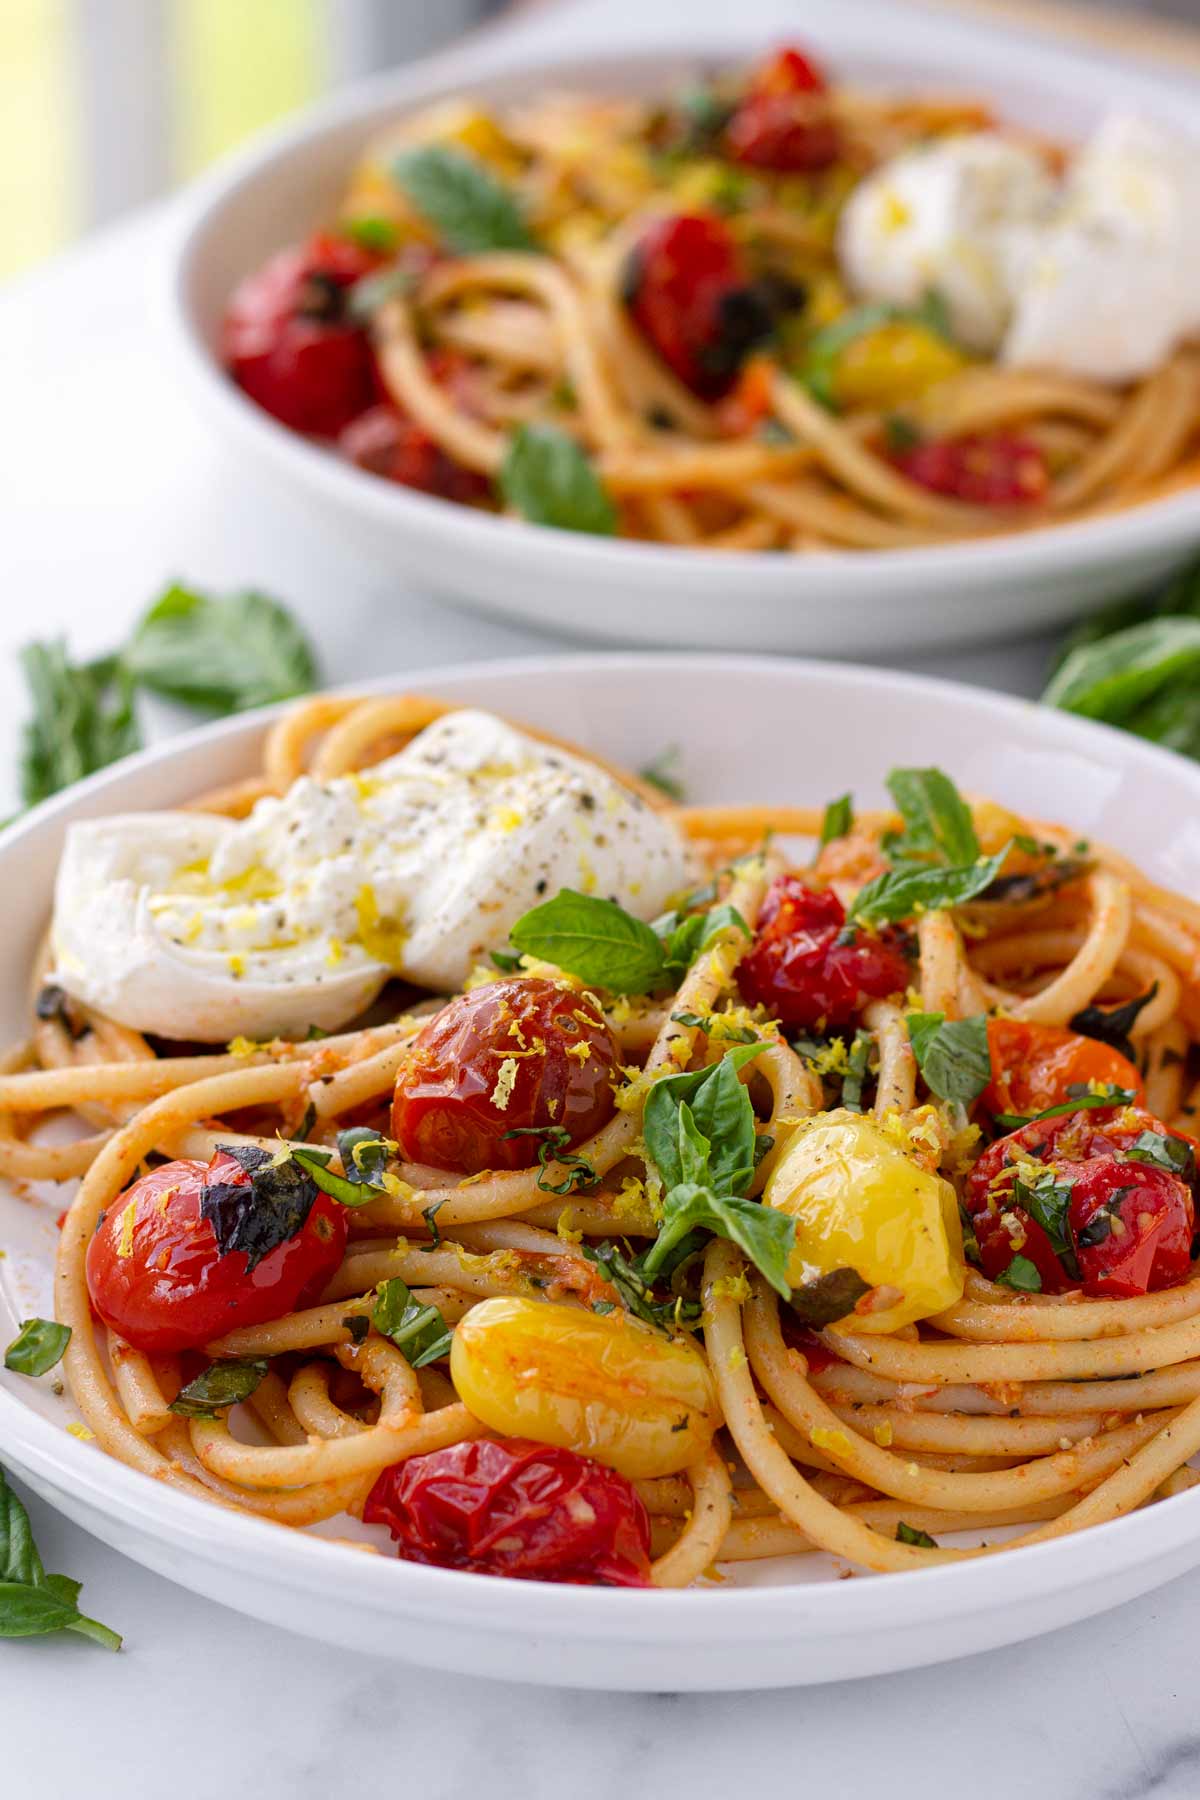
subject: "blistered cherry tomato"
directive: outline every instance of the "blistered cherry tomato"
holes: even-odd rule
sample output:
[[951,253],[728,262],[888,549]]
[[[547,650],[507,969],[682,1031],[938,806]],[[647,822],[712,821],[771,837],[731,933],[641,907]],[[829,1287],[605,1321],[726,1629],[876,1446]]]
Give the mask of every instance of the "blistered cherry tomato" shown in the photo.
[[1049,474],[1044,451],[1030,439],[999,433],[929,441],[899,453],[894,459],[898,468],[911,480],[932,491],[974,506],[1013,507],[1043,502],[1049,489]]
[[339,449],[354,464],[393,482],[460,503],[476,503],[486,500],[492,491],[485,477],[452,460],[426,432],[391,404],[381,403],[360,414],[343,429],[338,438]]
[[547,979],[516,977],[498,980],[456,997],[422,1029],[398,1072],[392,1111],[392,1134],[406,1158],[463,1174],[533,1167],[542,1147],[570,1149],[593,1135],[614,1113],[613,1081],[619,1064],[616,1042],[593,1001],[568,984]]
[[745,1000],[765,1006],[771,1016],[792,1027],[838,1030],[852,1024],[868,1000],[903,991],[909,979],[908,965],[892,933],[877,934],[857,925],[846,942],[838,942],[846,925],[845,909],[834,891],[809,888],[798,875],[785,874],[776,878],[765,896],[754,945],[738,966],[737,979]]
[[839,147],[838,131],[828,102],[824,75],[808,57],[794,49],[782,50],[756,72],[746,93],[725,127],[725,144],[730,156],[743,163],[778,172],[810,171],[826,167],[836,159]]
[[1132,1092],[1140,1100],[1143,1087],[1137,1069],[1113,1047],[1070,1030],[1011,1019],[992,1018],[987,1027],[992,1077],[980,1100],[990,1114],[1032,1115],[1067,1101],[1070,1088],[1086,1087],[1091,1081]]
[[208,1164],[190,1160],[173,1161],[141,1177],[106,1213],[87,1250],[86,1269],[89,1294],[95,1313],[137,1349],[156,1354],[197,1348],[235,1328],[264,1324],[315,1301],[342,1262],[347,1236],[346,1209],[319,1191],[299,1229],[264,1255],[251,1270],[245,1249],[220,1253],[213,1225],[200,1208],[206,1187],[251,1187],[250,1176],[233,1157],[219,1151]]
[[1191,1271],[1191,1247],[1195,1225],[1192,1193],[1179,1176],[1156,1166],[1119,1160],[1114,1157],[1095,1157],[1080,1164],[1074,1171],[1069,1216],[1084,1292],[1095,1297],[1134,1297],[1187,1281]]
[[773,325],[772,296],[752,282],[739,249],[725,221],[713,214],[665,216],[649,225],[633,247],[624,269],[623,294],[634,322],[647,341],[687,387],[706,398],[715,399],[727,391],[748,351],[767,337]]
[[993,1281],[999,1280],[1010,1268],[1014,1258],[1019,1255],[1036,1266],[1040,1282],[1040,1291],[1050,1294],[1065,1292],[1077,1285],[1064,1267],[1047,1232],[1020,1207],[998,1205],[973,1215],[972,1225],[979,1252],[979,1260],[983,1273]]
[[240,284],[231,300],[224,324],[222,357],[237,383],[266,411],[298,432],[333,437],[378,397],[380,391],[367,330],[346,312],[347,293],[359,279],[378,267],[378,258],[347,240],[319,234],[300,247],[285,250]]
[[500,1441],[481,1438],[412,1458],[381,1473],[362,1510],[364,1522],[387,1525],[403,1559],[449,1568],[551,1582],[637,1587],[649,1586],[649,1518],[634,1485],[621,1474],[572,1451],[517,1438]]

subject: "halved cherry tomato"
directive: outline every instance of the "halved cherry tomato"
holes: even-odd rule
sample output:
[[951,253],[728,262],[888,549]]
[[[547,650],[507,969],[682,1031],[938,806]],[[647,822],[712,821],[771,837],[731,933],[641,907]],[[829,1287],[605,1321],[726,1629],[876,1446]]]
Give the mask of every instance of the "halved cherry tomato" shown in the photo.
[[454,461],[419,425],[389,403],[381,403],[360,414],[343,429],[338,438],[339,449],[354,464],[393,482],[460,503],[478,503],[489,498],[492,489],[486,478]]
[[391,1131],[406,1158],[463,1174],[532,1167],[546,1143],[569,1149],[593,1135],[614,1113],[613,1080],[619,1063],[616,1041],[593,1001],[569,984],[538,978],[515,977],[497,980],[455,998],[423,1028],[397,1073]]
[[746,354],[770,334],[779,304],[787,299],[765,284],[754,284],[727,223],[714,213],[666,216],[651,223],[635,243],[624,268],[623,294],[636,326],[661,358],[691,390],[708,399],[717,399],[729,389]]
[[500,1441],[482,1438],[412,1458],[382,1472],[362,1510],[364,1522],[387,1525],[403,1559],[449,1568],[552,1582],[634,1587],[649,1586],[650,1521],[640,1496],[628,1478],[573,1451],[517,1438]]
[[775,878],[764,899],[755,943],[737,968],[739,990],[750,1003],[762,1003],[771,1015],[789,1026],[835,1030],[852,1024],[869,998],[882,998],[905,989],[910,974],[895,933],[875,933],[856,925],[851,941],[839,942],[846,923],[845,909],[835,892],[808,887],[798,875],[785,874]]
[[1070,1090],[1094,1082],[1130,1091],[1140,1101],[1143,1091],[1138,1069],[1116,1050],[1098,1040],[1061,1028],[1010,1019],[990,1018],[987,1029],[992,1079],[980,1099],[989,1114],[1031,1115],[1067,1101]]
[[740,162],[775,171],[805,171],[825,168],[837,158],[840,137],[826,96],[827,86],[823,73],[807,56],[790,47],[778,53],[755,73],[746,94],[725,127],[725,144],[730,155]]
[[303,245],[283,251],[237,287],[223,323],[223,358],[235,380],[251,398],[280,421],[301,432],[332,437],[381,395],[367,329],[347,314],[346,299],[355,282],[379,267],[379,258],[347,240],[319,233]]
[[1049,486],[1049,472],[1044,452],[1033,440],[999,432],[949,439],[931,440],[899,453],[894,460],[900,471],[913,481],[930,490],[971,505],[1009,507],[1037,504],[1045,499]]
[[1133,1297],[1177,1285],[1191,1274],[1191,1248],[1195,1224],[1192,1195],[1179,1176],[1158,1167],[1103,1157],[1087,1160],[1075,1169],[1069,1215],[1084,1292],[1095,1297]]
[[213,1224],[201,1211],[206,1189],[251,1187],[251,1177],[232,1156],[219,1151],[208,1164],[190,1160],[173,1161],[141,1177],[107,1212],[87,1249],[86,1268],[88,1289],[94,1311],[134,1347],[153,1354],[197,1348],[235,1328],[263,1324],[315,1301],[341,1263],[347,1238],[346,1209],[319,1190],[298,1228],[250,1267],[246,1250],[220,1251]]

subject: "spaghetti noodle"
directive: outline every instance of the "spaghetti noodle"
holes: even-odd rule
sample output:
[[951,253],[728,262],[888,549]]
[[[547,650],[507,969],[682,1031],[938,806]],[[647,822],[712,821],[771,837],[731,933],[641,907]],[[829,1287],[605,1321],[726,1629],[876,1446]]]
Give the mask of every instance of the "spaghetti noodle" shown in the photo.
[[[667,809],[713,872],[661,931],[685,931],[658,975],[624,996],[530,957],[448,1001],[430,996],[335,1036],[202,1053],[145,1038],[79,1007],[40,1018],[0,1075],[0,1168],[9,1178],[80,1181],[61,1228],[56,1317],[71,1333],[64,1366],[77,1407],[103,1451],[180,1490],[295,1527],[349,1513],[392,1523],[405,1554],[450,1561],[436,1532],[414,1547],[423,1471],[443,1466],[510,1506],[502,1548],[458,1557],[459,1567],[685,1587],[718,1563],[825,1550],[859,1568],[897,1572],[1037,1542],[1115,1518],[1196,1483],[1188,1462],[1200,1449],[1200,1278],[1191,1262],[1195,1049],[1200,1033],[1200,906],[1158,888],[1116,853],[979,801],[968,808],[936,771],[902,771],[892,779],[901,814],[759,807]],[[203,1180],[214,1229],[259,1230],[270,1195],[242,1178],[298,1169],[315,1178],[305,1214],[260,1254],[328,1259],[300,1302],[237,1324],[240,1272],[228,1289],[232,1327],[185,1346],[122,1324],[114,1298],[189,1180]],[[298,779],[370,767],[447,709],[421,698],[304,702],[272,729],[260,775],[193,804],[237,815]],[[436,1075],[439,1028],[509,994],[504,1060],[478,1156],[462,1123],[450,1155],[412,1096]],[[510,993],[549,997],[571,1023],[567,1109],[596,1104],[579,1135],[542,1123],[513,1133],[521,1055],[552,1060]],[[535,1477],[549,1513],[588,1542],[556,1563],[515,1501]],[[816,1150],[834,1132],[850,1176],[835,1218]],[[884,1240],[926,1200],[934,1207],[898,1261]],[[895,883],[916,880],[966,897],[908,907]],[[40,1127],[65,1113],[87,1130],[73,1143],[46,1142]],[[788,861],[778,844],[822,840],[808,860]],[[946,1534],[984,1531],[988,1545],[944,1545]],[[678,1146],[661,1136],[666,1095]],[[227,1243],[217,1262],[246,1268]]]

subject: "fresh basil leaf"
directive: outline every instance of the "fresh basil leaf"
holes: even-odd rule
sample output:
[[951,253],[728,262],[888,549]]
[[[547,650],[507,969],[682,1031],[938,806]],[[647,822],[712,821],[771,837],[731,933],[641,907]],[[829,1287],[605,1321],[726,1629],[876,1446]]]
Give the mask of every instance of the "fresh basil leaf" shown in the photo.
[[899,1521],[896,1530],[896,1541],[912,1546],[934,1549],[938,1548],[937,1541],[929,1534],[923,1530],[910,1526],[903,1521]]
[[1137,1097],[1134,1091],[1110,1085],[1097,1092],[1085,1091],[1073,1095],[1067,1100],[1032,1115],[994,1114],[994,1124],[1005,1132],[1018,1130],[1029,1124],[1067,1115],[1077,1111],[1109,1109],[1134,1104]]
[[54,1321],[41,1318],[23,1320],[18,1335],[5,1351],[4,1366],[11,1371],[34,1377],[43,1375],[59,1363],[71,1339],[71,1328]]
[[133,708],[133,682],[115,657],[88,664],[72,664],[62,639],[25,645],[19,658],[34,709],[23,728],[20,776],[21,799],[26,806],[33,805],[141,747],[142,739]]
[[366,1127],[352,1127],[337,1134],[337,1146],[346,1177],[352,1184],[379,1187],[381,1177],[386,1173],[389,1156],[396,1152],[398,1147],[393,1141]]
[[123,1639],[107,1627],[81,1613],[76,1605],[82,1584],[66,1576],[46,1572],[36,1549],[26,1510],[8,1484],[4,1472],[0,1468],[0,1638],[39,1636],[69,1631],[89,1638],[109,1650],[120,1650]]
[[949,777],[938,768],[894,768],[888,776],[886,784],[904,821],[904,832],[887,846],[892,861],[931,860],[947,866],[975,864],[981,853],[970,810]]
[[649,1090],[643,1112],[643,1135],[647,1150],[667,1189],[686,1179],[679,1149],[679,1112],[686,1105],[693,1123],[709,1144],[708,1176],[718,1187],[735,1192],[748,1186],[754,1172],[755,1116],[747,1091],[738,1078],[739,1071],[766,1046],[759,1043],[729,1049],[719,1061],[703,1069],[660,1078]]
[[452,1331],[437,1308],[417,1302],[404,1282],[397,1277],[381,1283],[372,1315],[374,1326],[400,1348],[413,1369],[419,1369],[447,1355],[451,1347]]
[[1029,1259],[1017,1253],[1013,1258],[1007,1268],[996,1276],[996,1284],[1021,1292],[1040,1292],[1042,1288],[1041,1276],[1035,1264]]
[[1200,618],[1171,616],[1148,619],[1073,651],[1064,661],[1042,695],[1043,703],[1122,726],[1140,707],[1168,684],[1183,680],[1193,681],[1200,664]]
[[680,979],[698,957],[711,947],[725,931],[736,930],[749,939],[753,934],[738,909],[725,901],[703,913],[669,914],[654,922],[653,928],[663,937],[665,927],[663,975],[670,979]]
[[648,764],[639,769],[638,773],[642,781],[647,782],[676,803],[682,803],[685,798],[685,790],[679,771],[681,753],[679,745],[669,746]]
[[826,805],[823,815],[819,841],[822,848],[834,841],[845,836],[851,831],[853,824],[853,803],[851,793],[846,793]]
[[1111,1046],[1131,1062],[1135,1060],[1135,1051],[1130,1034],[1141,1012],[1157,995],[1159,985],[1156,980],[1147,992],[1122,1003],[1107,1008],[1096,1004],[1089,1005],[1074,1015],[1069,1021],[1069,1029]]
[[[618,1294],[625,1309],[648,1324],[671,1334],[679,1327],[694,1324],[700,1317],[701,1309],[698,1303],[681,1295],[658,1299],[651,1283],[642,1272],[639,1259],[629,1260],[613,1242],[606,1241],[596,1245],[580,1244],[583,1257],[595,1265]],[[677,1243],[673,1255],[664,1259],[658,1271],[659,1278],[665,1280],[682,1261],[702,1248],[703,1241],[698,1234],[694,1237],[686,1236]],[[613,1310],[610,1303],[594,1302],[592,1311],[607,1312]]]
[[1181,1138],[1144,1129],[1124,1153],[1124,1159],[1160,1168],[1178,1176],[1188,1184],[1194,1185],[1197,1173],[1195,1153],[1191,1145]]
[[372,1201],[383,1197],[383,1190],[359,1179],[352,1179],[347,1175],[339,1176],[328,1167],[330,1152],[307,1146],[302,1147],[293,1147],[292,1159],[318,1189],[345,1206],[352,1208],[368,1204]]
[[169,1411],[185,1417],[214,1418],[221,1412],[248,1399],[256,1390],[268,1372],[269,1364],[265,1359],[216,1360],[183,1387],[170,1406]]
[[514,973],[520,969],[521,958],[519,953],[500,950],[493,950],[488,953],[493,966],[501,973]]
[[560,529],[596,535],[614,535],[617,523],[616,509],[585,451],[574,438],[557,427],[545,424],[524,424],[513,434],[497,479],[505,503],[527,521]]
[[956,1021],[947,1021],[942,1013],[918,1013],[908,1015],[906,1021],[911,1045],[920,1071],[931,1091],[940,1099],[967,1105],[986,1088],[991,1078],[987,1017],[982,1014]]
[[644,1274],[651,1278],[662,1264],[669,1251],[692,1230],[708,1231],[735,1243],[781,1296],[789,1299],[792,1291],[788,1278],[789,1261],[795,1245],[796,1222],[787,1215],[761,1203],[715,1192],[711,1187],[684,1181],[672,1187],[664,1197],[662,1222],[658,1239],[641,1260]]
[[172,699],[221,715],[266,705],[312,691],[317,681],[317,666],[311,645],[286,609],[265,595],[248,589],[220,599],[175,584],[145,613],[120,660],[134,682]]
[[393,160],[390,171],[413,205],[435,232],[444,247],[462,256],[508,250],[526,251],[537,248],[514,196],[482,163],[463,151],[436,145],[406,149]]
[[248,1273],[253,1271],[266,1255],[303,1228],[318,1192],[305,1159],[316,1156],[313,1151],[296,1151],[289,1160],[276,1164],[267,1152],[256,1146],[218,1145],[219,1150],[233,1158],[251,1178],[249,1184],[218,1182],[202,1187],[199,1214],[211,1223],[220,1255],[245,1252]]
[[662,977],[664,965],[663,946],[653,929],[610,900],[563,889],[556,896],[521,916],[511,930],[511,941],[519,952],[547,961],[594,987],[601,987],[614,994],[643,993]]
[[922,911],[950,909],[964,904],[982,893],[995,878],[1008,853],[1008,844],[994,855],[964,867],[910,867],[887,871],[865,886],[855,897],[847,916],[847,924],[857,921],[873,924],[905,920]]
[[818,1329],[838,1321],[853,1312],[858,1300],[870,1291],[870,1285],[852,1268],[845,1267],[833,1270],[791,1291],[789,1301],[792,1310],[807,1327]]
[[[1069,1222],[1069,1211],[1073,1189],[1073,1182],[1057,1180],[1051,1168],[1031,1184],[1018,1179],[1014,1180],[1009,1200],[1011,1205],[1020,1207],[1046,1233],[1056,1254],[1069,1263],[1073,1263],[1074,1251]],[[1067,1272],[1076,1273],[1072,1267]]]
[[733,1044],[757,1043],[763,1041],[759,1032],[748,1026],[731,1025],[726,1022],[728,1015],[721,1012],[715,1012],[703,1017],[691,1012],[683,1011],[671,1014],[672,1021],[700,1030],[717,1042],[727,1042]]

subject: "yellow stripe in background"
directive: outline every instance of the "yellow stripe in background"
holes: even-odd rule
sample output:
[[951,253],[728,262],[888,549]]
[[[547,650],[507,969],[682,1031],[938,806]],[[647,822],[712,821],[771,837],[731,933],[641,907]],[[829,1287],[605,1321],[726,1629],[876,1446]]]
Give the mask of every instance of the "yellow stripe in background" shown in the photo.
[[0,0],[0,279],[45,258],[66,243],[78,229],[80,199],[78,187],[74,97],[71,78],[66,0]]
[[324,33],[324,0],[175,0],[172,9],[172,76],[175,97],[173,167],[177,180],[189,178],[255,130],[314,99],[325,87],[328,56]]

